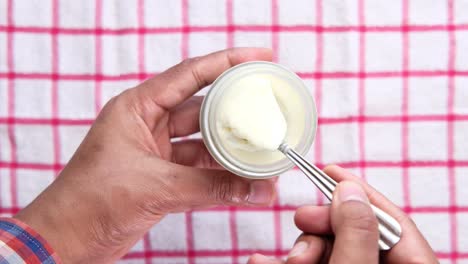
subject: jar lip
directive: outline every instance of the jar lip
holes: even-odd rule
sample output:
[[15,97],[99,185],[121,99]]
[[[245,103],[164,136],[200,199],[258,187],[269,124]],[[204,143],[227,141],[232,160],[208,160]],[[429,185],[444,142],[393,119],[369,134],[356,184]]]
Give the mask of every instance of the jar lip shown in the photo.
[[306,96],[305,101],[309,101],[310,105],[312,109],[309,109],[312,115],[311,125],[312,127],[308,133],[306,133],[307,137],[304,143],[303,149],[299,150],[301,154],[305,154],[309,151],[313,141],[314,140],[317,127],[317,114],[315,101],[301,78],[291,70],[282,65],[265,61],[251,61],[249,62],[241,63],[223,72],[212,84],[203,101],[200,112],[200,128],[204,143],[212,156],[218,163],[228,170],[236,174],[244,177],[257,179],[268,178],[281,174],[291,169],[295,165],[289,161],[284,165],[276,169],[259,172],[260,171],[250,171],[236,165],[237,161],[232,161],[225,157],[214,141],[208,120],[211,107],[216,94],[219,90],[219,83],[223,80],[230,74],[240,68],[244,68],[250,66],[257,65],[266,66],[278,70],[278,69],[288,74],[291,78],[299,81],[302,85],[296,88],[304,90]]

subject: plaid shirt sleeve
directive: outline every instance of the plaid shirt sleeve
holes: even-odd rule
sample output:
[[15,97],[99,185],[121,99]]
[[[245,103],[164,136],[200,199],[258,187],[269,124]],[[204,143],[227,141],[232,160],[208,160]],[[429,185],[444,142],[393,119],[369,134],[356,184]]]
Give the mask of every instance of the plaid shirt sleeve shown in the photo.
[[32,264],[44,264],[42,263],[50,264],[61,263],[57,255],[48,243],[36,232],[30,227],[18,220],[11,218],[0,218],[0,264],[19,264],[23,263]]

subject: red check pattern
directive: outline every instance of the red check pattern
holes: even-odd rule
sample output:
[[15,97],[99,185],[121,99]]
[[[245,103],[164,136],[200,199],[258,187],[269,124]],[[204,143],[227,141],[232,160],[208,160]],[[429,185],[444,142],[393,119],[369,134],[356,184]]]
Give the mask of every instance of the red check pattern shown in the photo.
[[[385,194],[412,216],[435,250],[442,263],[463,263],[468,261],[468,196],[462,188],[468,184],[468,87],[468,2],[464,0],[400,0],[396,1],[370,0],[325,1],[321,0],[211,0],[65,1],[59,0],[37,1],[0,0],[0,213],[7,216],[16,213],[50,183],[68,160],[98,113],[109,98],[185,58],[233,46],[268,46],[274,50],[275,61],[290,67],[308,84],[317,102],[320,126],[313,149],[308,157],[320,166],[329,163],[337,163],[356,172]],[[304,203],[325,203],[324,199],[298,171],[290,171],[279,179],[279,197],[273,207],[252,209],[224,207],[169,216],[148,233],[122,261],[122,263],[245,263],[250,254],[258,252],[274,256],[285,256],[298,233],[292,221],[295,208]]]

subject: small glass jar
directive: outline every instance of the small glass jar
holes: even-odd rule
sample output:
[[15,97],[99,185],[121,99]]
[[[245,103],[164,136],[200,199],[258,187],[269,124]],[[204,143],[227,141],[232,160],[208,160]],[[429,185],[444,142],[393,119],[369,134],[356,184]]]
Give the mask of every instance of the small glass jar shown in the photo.
[[245,177],[258,179],[276,176],[290,169],[294,166],[280,151],[249,152],[240,150],[232,150],[224,144],[218,133],[217,118],[219,106],[224,99],[223,94],[231,88],[242,78],[252,75],[271,77],[272,87],[280,107],[287,121],[288,129],[285,142],[299,153],[305,155],[311,147],[317,128],[317,115],[315,103],[308,89],[304,83],[295,73],[281,65],[269,62],[258,61],[240,64],[231,68],[219,76],[212,85],[203,102],[200,113],[200,127],[203,139],[208,150],[217,162],[225,168],[235,174]]

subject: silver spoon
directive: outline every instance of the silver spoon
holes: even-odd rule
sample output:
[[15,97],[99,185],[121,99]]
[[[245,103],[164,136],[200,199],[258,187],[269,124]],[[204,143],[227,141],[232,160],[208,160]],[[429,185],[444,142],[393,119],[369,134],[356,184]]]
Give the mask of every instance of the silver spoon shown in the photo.
[[[309,162],[285,143],[282,143],[278,149],[284,154],[307,176],[309,180],[313,182],[331,202],[333,192],[337,184],[338,183],[314,165]],[[381,250],[390,250],[400,239],[402,230],[400,224],[392,217],[380,209],[371,204],[371,206],[379,222],[378,227],[380,235],[378,243]]]

